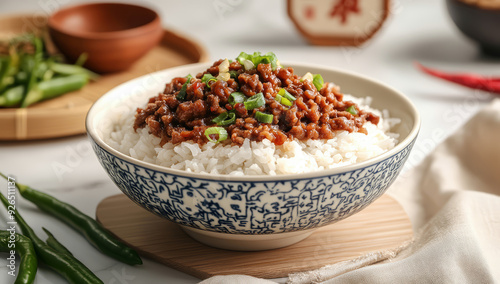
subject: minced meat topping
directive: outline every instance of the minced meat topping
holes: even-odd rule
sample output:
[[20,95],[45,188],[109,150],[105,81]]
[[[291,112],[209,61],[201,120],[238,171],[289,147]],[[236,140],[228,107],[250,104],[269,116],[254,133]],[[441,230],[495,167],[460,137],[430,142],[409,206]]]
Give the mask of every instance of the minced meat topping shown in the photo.
[[294,74],[293,68],[281,66],[272,52],[264,55],[257,53],[251,54],[241,53],[235,61],[218,60],[210,68],[194,77],[178,77],[167,83],[163,93],[151,98],[145,108],[138,108],[135,119],[134,129],[148,126],[151,133],[161,138],[161,146],[168,142],[176,144],[188,140],[203,144],[209,141],[218,142],[229,138],[234,145],[242,145],[246,138],[255,141],[269,140],[277,145],[283,144],[286,140],[331,139],[338,130],[367,133],[363,125],[368,121],[378,125],[379,117],[372,113],[360,110],[355,103],[343,100],[343,96],[338,87],[330,83],[325,83],[319,74],[314,75],[309,73],[301,77]]

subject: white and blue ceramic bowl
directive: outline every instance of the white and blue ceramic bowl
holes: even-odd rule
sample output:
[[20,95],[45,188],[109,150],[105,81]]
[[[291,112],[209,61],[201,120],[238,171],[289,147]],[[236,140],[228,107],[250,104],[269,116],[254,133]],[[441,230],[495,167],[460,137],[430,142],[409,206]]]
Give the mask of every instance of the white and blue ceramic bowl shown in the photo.
[[370,160],[356,164],[309,173],[271,176],[266,175],[241,177],[222,175],[199,174],[176,170],[144,162],[123,154],[106,144],[103,139],[103,131],[107,131],[112,110],[143,106],[148,98],[164,90],[164,85],[174,77],[198,73],[208,67],[205,63],[167,69],[129,81],[113,89],[99,99],[89,111],[86,123],[87,131],[98,159],[113,181],[131,200],[153,213],[181,225],[185,232],[200,242],[216,247],[237,250],[261,250],[282,247],[295,243],[309,236],[316,228],[336,222],[357,213],[382,195],[397,177],[407,159],[418,134],[420,123],[419,114],[411,102],[401,93],[381,83],[356,74],[330,68],[300,64],[286,64],[295,68],[296,74],[321,73],[326,82],[333,82],[341,87],[342,91],[360,97],[372,96],[372,106],[379,109],[388,109],[392,117],[400,118],[402,122],[391,131],[400,134],[399,143],[391,150]]

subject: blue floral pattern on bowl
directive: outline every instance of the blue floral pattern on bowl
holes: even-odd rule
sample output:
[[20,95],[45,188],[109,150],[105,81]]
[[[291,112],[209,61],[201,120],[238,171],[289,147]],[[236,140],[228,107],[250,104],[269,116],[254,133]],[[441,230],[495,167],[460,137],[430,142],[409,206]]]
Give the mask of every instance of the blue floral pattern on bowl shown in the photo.
[[192,178],[147,168],[122,159],[107,151],[91,139],[94,150],[100,162],[116,185],[133,201],[151,212],[181,225],[213,232],[251,235],[280,233],[311,229],[333,223],[348,217],[365,208],[385,192],[399,174],[414,144],[414,140],[398,152],[386,159],[363,168],[325,176],[299,179],[284,178],[273,181],[242,181]]

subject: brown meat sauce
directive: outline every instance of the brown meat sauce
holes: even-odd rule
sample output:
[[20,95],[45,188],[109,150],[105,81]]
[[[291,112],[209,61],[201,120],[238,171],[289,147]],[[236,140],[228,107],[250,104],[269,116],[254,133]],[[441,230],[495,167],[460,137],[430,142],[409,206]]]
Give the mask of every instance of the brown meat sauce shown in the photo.
[[[260,64],[255,68],[246,71],[238,61],[230,62],[229,71],[236,71],[237,75],[227,81],[220,80],[204,83],[200,80],[204,74],[209,73],[216,77],[219,73],[220,59],[204,72],[199,74],[188,83],[184,100],[180,100],[176,98],[187,79],[179,76],[166,85],[164,92],[155,97],[150,98],[146,108],[137,108],[134,129],[149,126],[150,133],[162,138],[161,145],[170,142],[175,144],[190,140],[202,144],[209,142],[204,133],[207,128],[217,126],[211,120],[224,112],[234,110],[236,119],[234,123],[225,127],[232,144],[242,145],[245,138],[255,141],[269,140],[277,145],[283,144],[286,140],[297,139],[301,140],[312,139],[331,139],[337,130],[366,133],[364,126],[366,120],[378,125],[379,117],[372,113],[361,110],[352,101],[343,101],[343,96],[338,87],[325,83],[320,91],[308,80],[300,81],[301,77],[294,74],[293,68],[277,68],[274,72],[269,64]],[[232,106],[228,101],[230,94],[238,91],[250,97],[262,91],[266,104],[249,112],[241,102]],[[297,99],[290,108],[276,101],[275,97],[282,87]],[[255,116],[256,111],[273,115],[273,120],[270,124],[258,122]],[[357,109],[357,116],[345,110],[353,105]]]

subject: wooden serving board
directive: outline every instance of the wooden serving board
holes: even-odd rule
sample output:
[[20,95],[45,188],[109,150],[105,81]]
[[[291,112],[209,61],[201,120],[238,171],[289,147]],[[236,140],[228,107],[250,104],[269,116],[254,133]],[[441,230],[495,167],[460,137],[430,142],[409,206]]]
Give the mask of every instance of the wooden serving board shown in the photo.
[[[208,57],[203,47],[194,41],[170,30],[164,30],[164,35],[159,45],[138,61],[128,71],[104,75],[97,81],[89,84],[81,90],[66,94],[60,97],[33,105],[25,109],[0,109],[0,140],[27,140],[60,137],[85,133],[85,117],[92,104],[102,95],[117,85],[142,75],[167,68],[186,64],[207,61]],[[47,21],[45,17],[29,15],[19,15],[10,17],[0,18],[0,38],[8,38],[20,34],[45,28]]]
[[253,252],[243,252],[218,249],[204,245],[192,239],[177,225],[153,214],[140,207],[122,194],[104,199],[97,207],[97,220],[124,242],[138,250],[141,255],[151,258],[166,265],[202,279],[217,275],[242,274],[264,278],[280,278],[292,273],[312,270],[331,264],[355,258],[370,252],[395,248],[412,238],[413,232],[409,218],[399,203],[386,194],[364,210],[340,222],[320,228],[305,240],[287,247],[273,250]]

